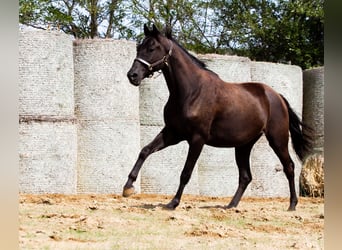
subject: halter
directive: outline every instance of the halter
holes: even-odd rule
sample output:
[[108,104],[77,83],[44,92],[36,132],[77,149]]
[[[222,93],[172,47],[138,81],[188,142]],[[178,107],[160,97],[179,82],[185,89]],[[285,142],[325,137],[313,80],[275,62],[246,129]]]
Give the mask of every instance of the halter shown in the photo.
[[166,64],[168,67],[168,62],[167,62],[169,58],[172,54],[173,46],[172,42],[170,40],[170,48],[167,54],[160,59],[153,63],[150,63],[145,60],[138,57],[137,56],[134,60],[139,62],[147,66],[147,67],[150,72],[150,76],[154,75],[153,74],[153,68],[161,64]]

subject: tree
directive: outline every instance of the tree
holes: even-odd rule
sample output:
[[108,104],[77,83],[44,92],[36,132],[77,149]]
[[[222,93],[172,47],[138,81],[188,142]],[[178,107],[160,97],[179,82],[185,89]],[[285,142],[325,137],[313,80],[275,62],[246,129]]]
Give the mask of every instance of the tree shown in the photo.
[[323,0],[191,0],[135,0],[131,1],[123,0],[19,0],[20,5],[19,18],[20,23],[43,29],[50,27],[58,28],[77,38],[121,38],[139,40],[143,34],[142,26],[146,23],[155,23],[160,29],[167,25],[172,28],[174,37],[185,47],[198,53],[234,54],[248,57],[254,60],[292,63],[300,66],[304,69],[324,64],[324,23]]
[[125,14],[124,10],[122,7],[122,0],[19,0],[20,9],[19,10],[19,22],[25,25],[41,29],[55,28],[63,30],[65,33],[73,35],[76,38],[93,38],[98,37],[109,38],[116,34],[129,38],[129,34],[123,34],[123,32],[121,21]]
[[213,21],[216,27],[221,27],[218,42],[220,47],[230,49],[234,54],[251,57],[251,59],[276,62],[289,62],[300,66],[305,69],[306,68],[323,64],[324,54],[324,44],[323,40],[324,34],[324,23],[323,0],[283,0],[277,1],[255,0],[229,0],[223,1],[215,0],[211,3],[215,14]]

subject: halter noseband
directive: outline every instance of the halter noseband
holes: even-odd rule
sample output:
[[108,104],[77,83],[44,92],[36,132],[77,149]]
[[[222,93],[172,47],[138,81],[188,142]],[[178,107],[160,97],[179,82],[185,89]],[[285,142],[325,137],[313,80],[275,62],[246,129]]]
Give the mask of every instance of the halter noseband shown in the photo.
[[168,52],[164,57],[159,60],[153,63],[150,63],[146,61],[145,60],[138,57],[137,56],[134,60],[139,62],[147,66],[147,67],[151,74],[149,75],[152,76],[153,74],[153,68],[161,64],[165,64],[168,65],[168,60],[170,56],[171,58],[173,48],[173,44],[170,40],[170,48]]

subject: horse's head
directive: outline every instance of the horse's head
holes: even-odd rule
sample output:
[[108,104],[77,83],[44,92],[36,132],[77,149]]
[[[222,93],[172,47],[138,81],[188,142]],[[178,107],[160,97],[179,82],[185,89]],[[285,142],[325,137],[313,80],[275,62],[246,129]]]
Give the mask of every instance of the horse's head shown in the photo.
[[145,23],[144,27],[144,31],[145,37],[142,43],[137,46],[137,55],[130,70],[128,71],[127,76],[129,80],[133,85],[138,86],[143,79],[153,74],[153,72],[163,69],[167,64],[168,60],[172,53],[172,42],[163,35],[160,32],[154,24],[152,30],[149,29]]

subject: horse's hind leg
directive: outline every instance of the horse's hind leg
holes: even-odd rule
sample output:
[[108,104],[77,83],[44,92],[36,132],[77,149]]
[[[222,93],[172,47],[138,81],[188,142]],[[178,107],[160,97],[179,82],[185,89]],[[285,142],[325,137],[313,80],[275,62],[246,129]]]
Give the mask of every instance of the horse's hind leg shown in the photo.
[[290,197],[290,205],[288,209],[290,211],[294,211],[298,202],[298,201],[295,189],[294,172],[294,164],[289,154],[288,147],[288,132],[284,133],[277,133],[276,137],[269,134],[265,134],[268,140],[270,145],[282,163],[284,172],[287,178],[289,183]]
[[172,133],[172,131],[165,127],[164,127],[162,131],[158,134],[152,142],[147,145],[141,150],[138,158],[135,164],[128,177],[128,179],[124,187],[123,192],[123,197],[127,197],[133,194],[134,192],[134,188],[133,184],[136,180],[142,165],[148,156],[153,153],[172,145],[176,144],[182,140],[176,136]]
[[252,181],[252,177],[250,169],[250,161],[249,163],[250,153],[252,148],[261,135],[249,143],[243,146],[235,148],[235,159],[238,167],[239,173],[239,181],[238,188],[233,197],[227,208],[237,207],[238,204],[249,183]]

